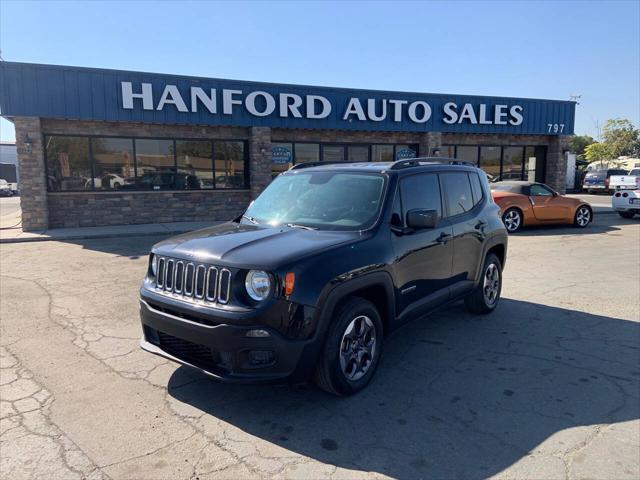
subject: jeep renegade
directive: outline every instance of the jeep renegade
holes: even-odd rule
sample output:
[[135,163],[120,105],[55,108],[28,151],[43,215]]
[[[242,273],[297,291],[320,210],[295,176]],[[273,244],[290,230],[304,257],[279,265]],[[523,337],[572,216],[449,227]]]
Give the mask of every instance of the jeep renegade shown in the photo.
[[491,196],[487,176],[475,166],[451,159],[424,158],[385,163],[301,163],[275,178],[241,216],[230,222],[171,238],[154,245],[150,255],[148,271],[140,291],[140,308],[143,330],[142,349],[195,368],[223,381],[243,382],[300,381],[312,377],[323,390],[344,396],[362,390],[370,381],[381,358],[384,338],[395,328],[443,304],[463,298],[469,311],[483,315],[497,308],[507,250],[507,234]]

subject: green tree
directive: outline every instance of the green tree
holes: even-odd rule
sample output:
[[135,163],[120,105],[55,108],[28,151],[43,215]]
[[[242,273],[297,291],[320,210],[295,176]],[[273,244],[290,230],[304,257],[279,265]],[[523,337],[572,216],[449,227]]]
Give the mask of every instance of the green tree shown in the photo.
[[607,121],[603,129],[602,139],[609,147],[612,158],[616,158],[620,156],[631,156],[640,155],[640,131],[627,119],[616,118]]
[[586,160],[590,162],[608,160],[612,160],[613,156],[612,150],[609,144],[604,142],[602,143],[596,143],[598,142],[587,145],[584,151],[584,156]]
[[580,158],[584,157],[585,149],[588,145],[593,144],[595,141],[591,136],[587,135],[573,135],[570,140],[570,145],[571,151],[577,155]]

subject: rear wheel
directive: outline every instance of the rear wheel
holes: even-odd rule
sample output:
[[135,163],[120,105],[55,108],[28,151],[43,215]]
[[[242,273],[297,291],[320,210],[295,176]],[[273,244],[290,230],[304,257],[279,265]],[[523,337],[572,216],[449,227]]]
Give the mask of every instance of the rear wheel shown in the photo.
[[502,220],[508,232],[511,233],[515,232],[521,228],[523,219],[522,214],[520,210],[516,208],[508,208],[502,216]]
[[345,301],[338,309],[326,337],[319,363],[316,369],[315,381],[320,388],[335,395],[348,395],[353,394],[365,388],[375,373],[382,351],[383,331],[381,319],[377,310],[373,304],[361,298],[354,297]]
[[493,311],[496,307],[500,298],[502,282],[502,265],[496,254],[490,253],[486,258],[483,266],[482,277],[479,282],[470,295],[465,298],[465,306],[471,313],[482,314],[487,314]]
[[592,220],[592,213],[590,208],[584,205],[578,208],[575,214],[574,221],[574,226],[579,228],[583,228],[587,227]]
[[630,219],[634,217],[634,212],[624,211],[620,211],[618,212],[621,217],[626,219]]

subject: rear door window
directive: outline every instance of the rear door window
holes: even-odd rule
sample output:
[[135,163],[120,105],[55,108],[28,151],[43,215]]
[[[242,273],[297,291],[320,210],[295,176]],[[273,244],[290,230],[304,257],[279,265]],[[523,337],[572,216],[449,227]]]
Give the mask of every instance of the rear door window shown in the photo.
[[469,177],[466,172],[447,172],[439,174],[443,190],[447,212],[447,216],[455,216],[467,212],[473,208],[473,196]]
[[482,195],[482,190],[479,177],[476,173],[469,173],[469,177],[471,184],[472,191],[473,197],[473,206],[477,205],[482,199],[483,193]]
[[401,179],[400,186],[403,216],[406,220],[406,215],[409,210],[418,209],[437,210],[439,216],[442,216],[442,208],[439,182],[437,174],[416,174]]

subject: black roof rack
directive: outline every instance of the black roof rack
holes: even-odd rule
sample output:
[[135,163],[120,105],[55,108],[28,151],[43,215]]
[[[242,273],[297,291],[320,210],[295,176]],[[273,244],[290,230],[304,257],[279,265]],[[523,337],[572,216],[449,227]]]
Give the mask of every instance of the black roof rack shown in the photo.
[[476,167],[476,165],[470,162],[454,159],[446,157],[417,157],[419,158],[414,158],[399,160],[394,162],[390,169],[393,170],[417,166],[430,163],[437,163],[455,165],[462,165]]

